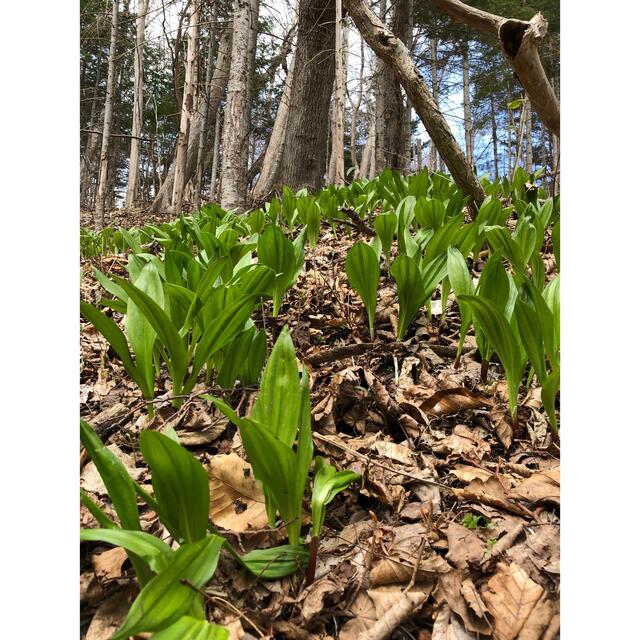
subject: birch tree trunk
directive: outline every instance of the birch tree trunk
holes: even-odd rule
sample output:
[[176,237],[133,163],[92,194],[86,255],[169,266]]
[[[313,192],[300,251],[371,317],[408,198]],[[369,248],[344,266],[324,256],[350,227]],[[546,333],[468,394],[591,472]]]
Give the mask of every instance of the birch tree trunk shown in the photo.
[[[430,66],[431,82],[431,90],[436,108],[439,108],[439,97],[437,71],[437,57],[438,51],[437,40],[430,36],[429,41],[430,54],[431,60]],[[436,145],[432,143],[430,146],[429,161],[429,169],[432,173],[437,170],[437,160],[438,162]]]
[[360,108],[362,101],[365,58],[364,49],[364,39],[360,38],[360,63],[357,96],[356,101],[352,105],[352,113],[350,129],[350,147],[351,163],[354,169],[354,178],[357,179],[360,174],[359,165],[357,159],[357,119],[359,115]]
[[253,70],[255,58],[259,0],[235,0],[233,26],[233,45],[222,136],[221,201],[221,206],[226,209],[241,209],[245,206],[247,191],[247,170],[249,146],[250,112],[250,104]]
[[278,107],[272,130],[262,164],[261,172],[252,192],[252,201],[256,203],[263,202],[271,195],[281,164],[283,153],[291,96],[292,84],[296,62],[296,55],[294,51],[287,75],[282,95]]
[[216,22],[217,14],[217,4],[214,2],[213,10],[210,22],[209,33],[209,41],[206,72],[203,121],[204,119],[204,126],[200,129],[198,141],[198,151],[196,173],[193,180],[194,184],[194,208],[199,210],[201,201],[202,182],[204,173],[205,159],[204,146],[210,118],[210,100],[211,80],[213,75],[214,63],[214,44],[216,40],[214,26]]
[[494,179],[497,180],[499,179],[498,155],[498,149],[497,126],[495,114],[494,100],[493,95],[490,98],[490,109],[492,132],[493,157],[494,171]]
[[[375,174],[379,174],[385,167],[386,163],[385,134],[384,136],[386,107],[385,102],[386,97],[384,72],[386,67],[384,61],[381,57],[376,56],[374,67],[375,89],[375,170]],[[380,0],[379,7],[379,15],[381,23],[386,24],[387,5],[386,0]]]
[[420,118],[459,188],[470,197],[469,204],[470,211],[473,217],[484,198],[483,189],[458,144],[455,138],[411,58],[409,51],[402,41],[386,28],[363,0],[345,0],[345,4],[361,34],[375,53],[392,66]]
[[186,176],[187,152],[191,120],[194,106],[195,72],[198,41],[200,6],[199,0],[191,0],[190,15],[188,31],[187,50],[180,128],[177,139],[176,166],[172,198],[172,210],[176,215],[182,212],[184,189],[187,181]]
[[463,90],[464,127],[465,133],[465,146],[467,159],[473,167],[473,126],[471,112],[471,101],[469,75],[469,54],[468,45],[464,43],[462,49]]
[[219,154],[220,138],[222,118],[221,108],[220,110],[219,106],[216,112],[214,138],[212,159],[211,168],[211,173],[209,195],[210,201],[215,201],[217,192],[216,190],[216,186],[218,174]]
[[329,116],[329,107],[335,71],[333,55],[335,44],[334,2],[330,0],[299,0],[299,22],[295,66],[283,156],[277,184],[289,186],[294,191],[304,187],[313,192],[320,188],[326,165]]
[[[230,67],[232,31],[230,27],[222,30],[218,47],[215,70],[211,82],[210,105],[210,111],[214,112],[218,110],[228,82]],[[201,130],[205,125],[203,115],[204,110],[200,102],[195,110],[190,126],[189,141],[187,148],[187,160],[185,174],[185,181],[189,180],[195,172],[197,167],[197,154],[199,134]],[[150,209],[151,212],[166,211],[170,206],[175,176],[176,164],[174,161],[167,170],[166,175]]]
[[108,168],[109,148],[113,115],[113,99],[118,20],[118,0],[113,0],[112,11],[112,19],[107,81],[104,114],[104,118],[100,158],[96,203],[95,218],[94,222],[96,231],[100,232],[104,226],[104,221],[107,181],[108,177]]
[[419,173],[422,169],[423,158],[422,157],[422,142],[420,138],[417,138],[416,143],[415,149],[416,157],[416,169]]
[[342,186],[345,182],[344,159],[344,123],[346,82],[345,75],[346,66],[345,61],[345,55],[348,50],[348,40],[346,43],[343,33],[342,0],[335,0],[335,28],[336,32],[335,39],[335,116],[333,138],[333,143],[335,166],[333,181],[337,186]]
[[130,148],[129,170],[125,202],[125,208],[130,209],[135,206],[139,192],[140,137],[142,132],[144,100],[143,57],[143,52],[145,36],[145,23],[149,0],[139,0],[137,17],[136,44],[134,55],[134,86],[132,128],[132,136]]

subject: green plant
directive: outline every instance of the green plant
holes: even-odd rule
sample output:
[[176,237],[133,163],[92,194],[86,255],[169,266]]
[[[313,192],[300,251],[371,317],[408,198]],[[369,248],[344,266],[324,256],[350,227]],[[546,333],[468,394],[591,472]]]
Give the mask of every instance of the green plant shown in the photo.
[[398,218],[396,214],[392,212],[387,213],[376,216],[374,223],[374,227],[377,235],[381,243],[387,265],[390,264],[390,251],[394,236],[398,226]]
[[374,325],[377,297],[377,288],[380,275],[380,270],[378,258],[372,247],[363,242],[356,242],[347,254],[345,268],[350,286],[358,293],[363,302],[367,312],[369,328],[371,339],[374,339]]
[[[300,545],[304,494],[313,453],[311,429],[309,378],[305,369],[300,377],[294,346],[286,325],[278,337],[264,371],[258,395],[250,418],[240,418],[224,401],[209,395],[204,396],[212,402],[234,423],[238,426],[247,457],[263,489],[267,514],[270,526],[276,526],[276,515],[279,514],[287,530],[289,544],[283,557],[287,568],[309,562],[309,553]],[[316,478],[314,482],[315,504],[311,511],[316,514],[312,518],[314,535],[318,535],[324,519],[324,507],[358,475],[351,472],[336,472],[318,462]],[[252,563],[256,558],[268,564],[267,553],[260,551],[251,557]]]
[[471,514],[466,514],[461,521],[461,525],[466,528],[471,530],[475,529],[479,527],[486,528],[490,528],[492,525],[491,521],[487,519],[482,515],[478,516]]

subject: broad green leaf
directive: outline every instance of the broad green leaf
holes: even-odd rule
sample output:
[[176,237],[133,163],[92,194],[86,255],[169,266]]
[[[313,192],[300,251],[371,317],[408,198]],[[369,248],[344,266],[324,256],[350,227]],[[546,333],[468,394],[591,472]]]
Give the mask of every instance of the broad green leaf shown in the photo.
[[170,626],[152,635],[152,640],[227,640],[229,636],[229,631],[223,627],[191,616],[184,616]]
[[104,512],[100,506],[81,488],[80,491],[80,496],[82,504],[87,507],[90,512],[96,519],[103,528],[113,529],[118,527]]
[[401,340],[405,335],[409,325],[424,303],[426,299],[421,273],[414,260],[405,255],[401,255],[391,264],[390,273],[396,283],[397,287],[399,306],[399,314],[397,339]]
[[437,230],[443,225],[446,214],[445,206],[440,200],[433,198],[432,199],[417,201],[415,209],[415,219],[422,228]]
[[158,432],[146,430],[140,434],[140,447],[145,460],[151,470],[154,495],[159,511],[158,516],[176,538],[190,542],[196,542],[206,536],[210,503],[208,477],[203,466],[191,453],[168,437]]
[[158,573],[169,565],[173,552],[169,545],[153,535],[140,531],[132,531],[120,529],[106,528],[108,529],[81,529],[80,536],[81,542],[93,541],[105,543],[121,547],[133,553],[146,562],[152,571]]
[[292,242],[286,238],[278,226],[271,224],[266,227],[258,242],[257,253],[259,261],[273,270],[276,275],[273,293],[273,317],[277,317],[285,292],[292,278],[296,272],[296,254]]
[[241,333],[228,344],[222,364],[218,371],[216,379],[218,385],[223,388],[229,388],[234,386],[237,379],[240,378],[242,372],[246,365],[247,361],[256,331],[255,327],[253,326]]
[[560,345],[560,276],[558,273],[549,283],[543,292],[542,295],[552,313],[554,322],[554,338],[553,349],[554,353],[559,351]]
[[523,289],[516,301],[515,308],[515,314],[519,336],[528,357],[531,362],[540,383],[544,385],[547,375],[545,360],[545,355],[543,339],[540,321],[532,302],[525,289]]
[[480,296],[462,295],[459,300],[471,306],[475,323],[480,326],[483,332],[498,355],[505,370],[508,387],[510,408],[512,417],[514,416],[517,408],[518,391],[524,370],[525,361],[520,346],[511,326],[502,312],[491,300]]
[[541,390],[541,398],[553,431],[557,433],[558,429],[557,424],[557,420],[555,408],[555,400],[560,384],[560,370],[558,368],[549,375]]
[[[168,353],[170,359],[167,363],[174,385],[174,394],[179,394],[183,391],[181,387],[187,368],[187,353],[182,339],[169,317],[161,307],[145,293],[124,279],[118,277],[114,278],[138,307],[157,332],[158,338]],[[178,382],[179,388],[175,387]]]
[[257,549],[238,556],[238,560],[253,574],[259,578],[268,580],[281,578],[290,575],[303,568],[308,564],[309,553],[307,549],[301,545],[283,545],[264,549]]
[[265,330],[263,329],[255,333],[250,349],[248,358],[246,363],[245,378],[242,379],[248,384],[252,384],[258,381],[264,366],[267,350],[267,338]]
[[81,442],[95,465],[104,483],[112,503],[120,520],[122,527],[131,530],[140,530],[139,515],[133,481],[123,463],[104,445],[90,425],[82,419],[80,425]]
[[421,272],[425,298],[430,299],[447,272],[447,253],[442,253],[431,261],[423,260]]
[[300,379],[294,345],[290,335],[289,329],[286,325],[281,331],[267,362],[260,385],[260,390],[251,415],[252,419],[264,425],[272,432],[274,436],[288,447],[291,447],[295,439],[298,427],[300,400]]
[[[129,298],[127,305],[127,311],[124,322],[125,331],[136,358],[136,365],[145,378],[148,389],[153,389],[154,382],[153,350],[157,332],[133,299]],[[146,263],[135,282],[136,287],[156,302],[160,307],[164,307],[164,294],[162,284],[154,263]]]
[[378,259],[373,249],[365,243],[357,241],[346,256],[346,272],[350,285],[360,296],[367,312],[370,335],[373,340],[377,297],[377,288],[380,275],[380,269]]
[[85,319],[93,325],[104,337],[109,343],[116,353],[122,362],[126,372],[141,389],[145,398],[152,398],[153,394],[153,389],[148,388],[146,379],[142,372],[137,368],[130,354],[125,335],[114,321],[103,313],[88,303],[81,301],[81,313]]
[[142,590],[132,605],[122,627],[112,636],[112,640],[123,640],[141,632],[155,632],[167,628],[176,622],[184,615],[188,613],[195,600],[200,597],[192,587],[184,583],[187,581],[197,588],[203,588],[215,571],[224,539],[215,535],[209,535],[199,541],[182,545],[174,554],[169,565],[155,576]]
[[338,493],[344,490],[353,482],[361,478],[360,474],[349,470],[344,470],[339,472],[330,464],[325,462],[321,457],[316,457],[316,472],[314,478],[312,497],[312,536],[319,536],[325,519],[326,508],[332,501]]
[[390,251],[395,233],[398,225],[398,219],[396,214],[392,212],[376,216],[374,223],[374,227],[377,235],[380,240],[387,264],[390,264]]
[[[447,255],[447,271],[450,283],[456,297],[457,298],[462,295],[474,295],[475,289],[466,262],[459,250],[453,247],[449,247]],[[461,318],[460,336],[457,354],[458,358],[462,352],[465,337],[471,325],[472,319],[472,313],[470,308],[458,300],[458,304]]]

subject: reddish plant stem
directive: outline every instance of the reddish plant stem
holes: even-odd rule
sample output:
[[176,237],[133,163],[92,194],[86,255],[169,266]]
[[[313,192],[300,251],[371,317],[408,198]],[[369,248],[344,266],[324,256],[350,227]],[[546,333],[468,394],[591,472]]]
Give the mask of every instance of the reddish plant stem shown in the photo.
[[307,569],[305,581],[305,585],[308,586],[314,582],[316,569],[318,552],[319,544],[319,536],[313,536],[311,541],[309,557],[309,561]]

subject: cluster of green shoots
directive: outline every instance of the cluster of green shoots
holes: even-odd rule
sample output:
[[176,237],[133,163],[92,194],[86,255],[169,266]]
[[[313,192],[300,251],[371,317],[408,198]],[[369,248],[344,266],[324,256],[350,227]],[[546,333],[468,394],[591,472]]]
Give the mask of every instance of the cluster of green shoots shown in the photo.
[[[284,327],[267,362],[256,403],[250,417],[239,417],[221,400],[208,396],[238,427],[248,459],[263,490],[270,525],[274,527],[281,521],[287,530],[288,544],[239,554],[209,522],[211,502],[207,472],[198,460],[180,444],[174,431],[166,428],[164,433],[145,429],[140,436],[140,450],[151,472],[153,496],[131,478],[121,461],[107,449],[86,422],[81,422],[81,440],[101,475],[120,523],[111,520],[86,492],[81,492],[81,499],[100,524],[100,528],[81,530],[81,541],[98,541],[123,547],[132,563],[141,589],[113,640],[121,640],[142,632],[152,632],[154,640],[176,640],[187,637],[223,640],[229,635],[224,628],[206,621],[204,587],[214,574],[223,548],[233,555],[239,564],[261,579],[278,579],[307,567],[306,582],[313,582],[319,540],[327,507],[336,496],[361,476],[349,470],[339,471],[321,458],[316,458],[311,493],[311,549],[302,544],[303,508],[309,485],[309,473],[313,456],[308,376],[305,370],[300,376],[291,336]],[[177,549],[141,529],[137,498],[142,499],[158,516],[176,544]]]

